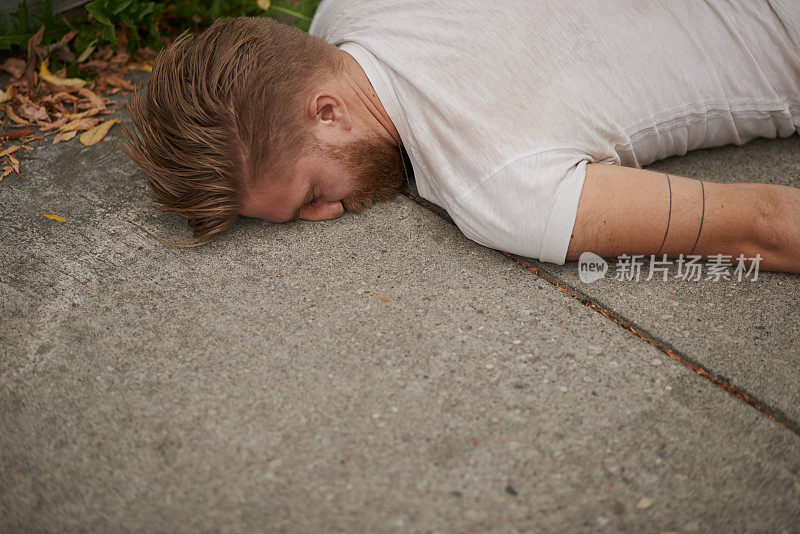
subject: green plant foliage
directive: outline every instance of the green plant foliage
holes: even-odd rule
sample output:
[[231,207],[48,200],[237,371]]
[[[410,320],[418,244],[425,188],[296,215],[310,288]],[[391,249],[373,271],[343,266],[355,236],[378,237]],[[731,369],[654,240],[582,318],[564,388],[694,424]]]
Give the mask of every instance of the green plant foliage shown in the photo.
[[26,49],[28,41],[39,29],[43,23],[46,29],[42,42],[46,44],[61,37],[68,31],[65,25],[54,20],[50,0],[45,0],[37,5],[38,16],[32,19],[26,2],[21,2],[15,11],[8,13],[0,13],[0,51],[12,50],[16,47]]
[[128,51],[132,52],[140,47],[146,46],[157,50],[163,46],[161,39],[162,34],[173,37],[185,30],[200,30],[220,18],[242,16],[265,16],[274,17],[307,31],[321,0],[274,0],[267,11],[262,10],[255,0],[179,0],[171,2],[160,2],[133,0],[95,0],[85,5],[85,14],[68,20],[63,16],[54,17],[49,0],[42,0],[36,10],[37,15],[32,21],[26,1],[21,2],[16,11],[9,14],[0,14],[0,51],[1,55],[25,53],[28,41],[44,23],[46,30],[41,44],[47,44],[59,39],[69,31],[76,28],[80,32],[73,43],[74,52],[79,55],[90,46],[99,47],[108,44],[115,48],[118,44],[117,34],[122,30],[128,37]]
[[299,2],[285,1],[281,2],[279,1],[273,2],[273,4],[267,12],[269,16],[289,15],[293,17],[295,26],[307,32],[314,14],[319,6],[321,0],[308,0]]
[[[207,26],[219,18],[238,16],[268,16],[292,21],[295,26],[307,32],[312,18],[321,0],[273,0],[269,9],[265,11],[258,7],[256,0],[215,0],[211,2],[195,0],[180,0],[176,2],[170,2],[166,13],[177,21],[193,21],[196,26],[202,27]],[[186,29],[187,25],[181,28]]]
[[102,39],[113,46],[117,45],[116,32],[119,27],[123,26],[128,30],[129,38],[129,50],[134,50],[142,46],[158,47],[161,33],[156,22],[166,6],[165,2],[141,2],[137,0],[94,0],[85,6],[86,10],[92,15],[93,19],[99,27]]

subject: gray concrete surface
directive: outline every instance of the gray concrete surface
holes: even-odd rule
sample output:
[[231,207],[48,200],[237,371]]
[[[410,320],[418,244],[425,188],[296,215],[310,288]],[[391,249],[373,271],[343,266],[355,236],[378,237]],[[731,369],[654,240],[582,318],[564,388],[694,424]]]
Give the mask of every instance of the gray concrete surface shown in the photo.
[[[647,282],[649,260],[643,267],[641,281],[615,279],[616,262],[611,260],[606,277],[591,283],[580,281],[577,261],[560,266],[528,260],[532,264],[609,309],[655,339],[674,349],[721,381],[731,384],[800,432],[800,275],[786,273],[760,272],[757,280],[727,281],[706,280],[694,281],[676,279],[678,265],[673,265],[666,282],[657,274]],[[761,182],[800,187],[800,136],[796,135],[786,139],[757,140],[742,146],[732,146],[700,151],[662,161],[648,168],[714,182]]]
[[[157,240],[186,238],[178,218],[152,210],[141,173],[113,147],[115,130],[105,141],[90,149],[73,142],[47,147],[25,164],[28,179],[0,192],[0,531],[29,532],[486,532],[796,532],[800,514],[800,437],[507,258],[468,241],[448,222],[405,197],[332,222],[277,225],[247,220],[216,243],[196,249],[169,248]],[[42,218],[44,211],[63,215],[66,224]]]

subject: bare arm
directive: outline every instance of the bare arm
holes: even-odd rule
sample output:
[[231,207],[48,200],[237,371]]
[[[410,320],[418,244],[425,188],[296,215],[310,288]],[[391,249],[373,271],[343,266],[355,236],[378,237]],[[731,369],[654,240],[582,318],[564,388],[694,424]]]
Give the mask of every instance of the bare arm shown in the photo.
[[[760,269],[800,273],[800,189],[760,183],[722,184],[697,180],[671,175],[672,207],[670,214],[670,194],[666,175],[661,172],[601,164],[589,164],[567,255],[568,260],[577,259],[583,251],[590,251],[606,258],[625,254],[655,254],[663,242],[660,253],[673,257],[691,252],[706,259],[713,254],[731,255],[734,260],[740,253],[748,258],[762,255]],[[705,196],[705,213],[703,217],[703,189]],[[664,238],[669,218],[669,229]],[[702,216],[702,229],[698,237]]]

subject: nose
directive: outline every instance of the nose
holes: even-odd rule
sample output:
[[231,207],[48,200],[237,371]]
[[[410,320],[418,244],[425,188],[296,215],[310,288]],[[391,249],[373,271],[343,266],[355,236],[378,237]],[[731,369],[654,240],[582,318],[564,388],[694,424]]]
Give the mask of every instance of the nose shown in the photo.
[[309,206],[302,208],[300,212],[300,218],[304,220],[313,221],[318,221],[334,219],[340,217],[344,212],[344,208],[341,201],[325,201],[321,202],[317,202]]

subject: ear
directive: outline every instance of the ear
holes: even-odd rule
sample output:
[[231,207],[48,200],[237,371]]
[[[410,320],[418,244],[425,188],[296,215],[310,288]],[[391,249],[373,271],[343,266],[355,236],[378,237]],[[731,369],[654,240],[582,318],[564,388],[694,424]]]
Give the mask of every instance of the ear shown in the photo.
[[321,137],[328,137],[324,134],[331,134],[330,128],[341,131],[349,131],[352,127],[353,118],[350,110],[339,93],[328,91],[320,91],[313,94],[309,101],[307,111],[308,117],[313,123],[312,128],[318,131]]

